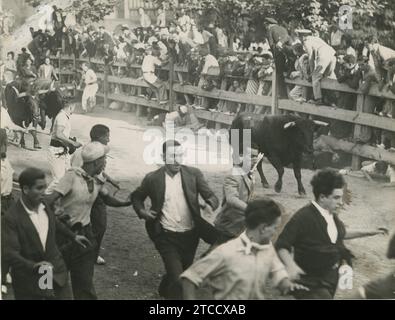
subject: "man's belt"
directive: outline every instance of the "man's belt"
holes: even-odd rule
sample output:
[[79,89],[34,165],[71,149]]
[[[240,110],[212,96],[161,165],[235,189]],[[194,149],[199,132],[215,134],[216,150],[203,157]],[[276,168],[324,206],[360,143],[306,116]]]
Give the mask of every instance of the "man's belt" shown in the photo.
[[51,138],[50,145],[51,147],[62,148],[64,149],[63,152],[56,154],[58,156],[67,155],[65,154],[70,154],[70,155],[74,153],[76,149],[73,145],[69,144],[67,144],[58,140],[52,139]]

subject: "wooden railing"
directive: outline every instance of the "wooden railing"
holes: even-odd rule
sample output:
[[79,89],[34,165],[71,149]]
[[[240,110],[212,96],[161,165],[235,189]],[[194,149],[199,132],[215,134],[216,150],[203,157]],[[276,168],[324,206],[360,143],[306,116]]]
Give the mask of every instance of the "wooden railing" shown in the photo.
[[[357,102],[355,111],[327,106],[318,106],[313,104],[296,102],[288,99],[279,99],[276,86],[275,71],[272,76],[263,80],[272,83],[271,96],[252,95],[225,91],[227,78],[223,78],[220,89],[215,89],[207,91],[192,85],[183,85],[183,77],[189,72],[185,66],[179,66],[171,64],[161,69],[169,71],[169,81],[167,87],[169,92],[170,100],[168,105],[160,105],[155,101],[151,101],[138,96],[143,88],[150,87],[142,78],[135,79],[110,75],[106,67],[104,73],[97,73],[98,77],[103,81],[105,90],[97,95],[104,99],[104,105],[108,106],[110,101],[116,101],[137,105],[137,115],[141,116],[143,108],[150,108],[161,109],[165,111],[174,111],[178,100],[176,95],[184,95],[186,101],[189,102],[189,95],[253,105],[265,106],[270,109],[270,114],[279,114],[290,111],[337,120],[348,122],[354,124],[354,138],[357,139],[360,135],[363,126],[395,132],[395,119],[380,116],[366,112],[369,107],[365,97],[370,96],[395,100],[395,95],[386,90],[379,91],[377,83],[371,87],[368,96],[334,80],[324,78],[321,82],[321,88],[334,91],[357,94]],[[353,154],[352,167],[357,170],[360,165],[360,156],[378,160],[384,160],[395,165],[395,153],[369,146],[369,152],[364,146],[361,150],[361,145],[353,144],[353,147],[340,148],[342,151]],[[194,113],[200,119],[214,122],[216,128],[230,125],[234,119],[234,115],[195,109]],[[109,93],[109,84],[116,84],[137,87],[137,96],[128,96],[120,94]],[[63,60],[73,61],[73,67],[88,59],[75,59],[71,56],[63,56],[57,59],[61,67]],[[286,85],[298,85],[306,87],[312,87],[312,83],[301,80],[292,80],[286,79]],[[104,65],[103,61],[95,59],[90,59],[90,64]],[[126,63],[116,63],[111,67],[126,68]],[[60,70],[60,75],[69,76],[73,73],[69,70],[65,71]],[[140,70],[141,65],[133,65],[130,67]],[[263,118],[263,114],[253,114],[254,117]]]

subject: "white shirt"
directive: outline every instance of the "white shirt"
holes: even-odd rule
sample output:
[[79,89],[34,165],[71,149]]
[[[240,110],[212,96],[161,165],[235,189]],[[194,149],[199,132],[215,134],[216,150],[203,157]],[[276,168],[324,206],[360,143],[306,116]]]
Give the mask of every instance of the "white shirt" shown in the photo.
[[392,58],[395,58],[395,50],[392,49],[378,44],[374,44],[373,46],[373,50],[378,54],[383,61],[385,61]]
[[63,110],[61,110],[56,117],[54,121],[53,130],[51,134],[52,139],[53,138],[56,138],[56,133],[58,125],[59,126],[64,126],[63,133],[66,137],[67,138],[69,138],[71,133],[71,127],[70,116]]
[[182,187],[181,174],[182,173],[178,173],[172,177],[167,173],[165,173],[165,197],[163,206],[162,211],[163,214],[160,221],[164,229],[175,232],[183,232],[191,230],[194,226],[192,216]]
[[157,24],[158,26],[163,28],[166,27],[166,16],[165,12],[162,12],[162,13],[158,15],[157,20]]
[[315,57],[315,60],[318,61],[318,58],[320,54],[322,54],[326,56],[331,56],[335,55],[336,51],[329,45],[323,40],[321,38],[313,36],[307,36],[303,43],[307,53],[308,53],[309,59],[314,53]]
[[205,57],[205,63],[204,65],[201,73],[203,74],[207,74],[209,68],[212,67],[219,67],[219,64],[217,60],[213,55],[209,54]]
[[87,85],[91,85],[97,82],[97,77],[94,71],[90,69],[85,73],[85,84]]
[[149,55],[145,56],[142,64],[141,69],[143,73],[143,78],[148,82],[152,84],[158,79],[154,72],[155,72],[155,67],[161,65],[161,60],[156,57],[152,55]]
[[11,194],[13,185],[13,175],[14,171],[8,159],[6,157],[5,159],[1,159],[1,172],[0,176],[1,180],[1,195],[4,196],[8,196]]
[[183,16],[178,19],[178,23],[180,26],[181,27],[187,25],[189,26],[191,23],[191,18],[187,15],[185,15]]
[[147,28],[151,26],[151,20],[149,16],[145,13],[143,13],[140,18],[140,23],[142,28]]
[[346,50],[346,55],[351,55],[355,57],[357,57],[357,55],[355,49],[351,47],[348,47]]
[[312,200],[312,204],[316,207],[323,217],[327,223],[327,231],[332,243],[336,243],[338,235],[338,231],[333,217],[333,214],[330,214],[330,212],[321,207],[317,202],[313,201]]
[[22,199],[21,198],[21,202],[24,208],[28,214],[39,236],[41,243],[45,252],[46,248],[46,244],[48,232],[48,227],[49,225],[47,213],[46,213],[44,204],[40,203],[37,212],[29,209],[27,207],[24,203]]

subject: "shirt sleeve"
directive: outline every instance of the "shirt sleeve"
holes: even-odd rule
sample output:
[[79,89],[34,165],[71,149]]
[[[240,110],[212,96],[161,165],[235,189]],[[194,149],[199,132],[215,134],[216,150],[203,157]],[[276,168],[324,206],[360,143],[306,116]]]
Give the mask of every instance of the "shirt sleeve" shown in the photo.
[[[55,120],[54,127],[55,130],[55,127],[65,127],[67,126],[67,122],[68,120],[66,116],[62,111],[61,113],[59,113]],[[56,133],[56,130],[55,131]]]
[[280,260],[277,254],[273,248],[274,253],[270,273],[273,283],[274,286],[278,286],[281,282],[283,280],[287,278],[289,278],[289,276],[284,265],[283,264]]
[[72,171],[68,171],[60,180],[56,187],[53,190],[59,193],[63,196],[65,196],[71,192],[73,184],[74,178],[74,174]]
[[180,278],[183,279],[183,278],[187,279],[193,283],[198,287],[203,283],[205,279],[216,274],[217,274],[225,269],[225,258],[222,252],[221,248],[217,248],[208,255],[202,259],[196,262],[189,268],[181,274]]
[[300,236],[300,234],[304,232],[304,228],[303,227],[305,223],[300,217],[300,216],[297,212],[289,221],[285,226],[278,239],[275,246],[277,250],[284,249],[285,249],[291,252],[294,245]]

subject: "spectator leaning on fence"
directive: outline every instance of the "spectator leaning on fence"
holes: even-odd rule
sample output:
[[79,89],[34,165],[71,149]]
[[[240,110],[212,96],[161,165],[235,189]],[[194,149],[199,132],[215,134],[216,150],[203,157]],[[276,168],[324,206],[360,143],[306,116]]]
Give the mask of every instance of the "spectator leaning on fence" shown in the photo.
[[314,98],[311,102],[318,104],[322,104],[321,80],[325,77],[327,77],[330,79],[336,79],[336,76],[334,72],[336,65],[336,51],[324,41],[320,38],[315,36],[308,35],[308,32],[304,30],[300,30],[299,32],[302,36],[303,42],[304,47],[309,57],[310,69],[312,72],[312,81]]

